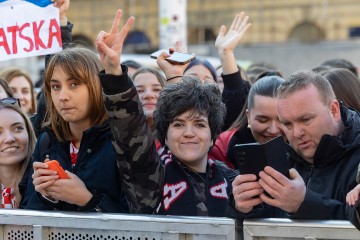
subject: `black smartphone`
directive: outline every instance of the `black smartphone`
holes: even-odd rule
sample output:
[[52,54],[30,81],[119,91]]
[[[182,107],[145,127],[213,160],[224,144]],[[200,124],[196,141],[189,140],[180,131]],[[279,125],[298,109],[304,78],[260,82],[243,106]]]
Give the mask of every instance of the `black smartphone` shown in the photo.
[[[166,58],[166,60],[173,64],[179,64],[181,65],[186,64],[194,60],[197,57],[193,54],[190,54],[178,52],[173,52],[170,57]],[[150,57],[154,59],[157,59],[160,54],[165,51],[166,52],[169,54],[169,50],[159,50],[155,52],[151,54],[150,53]]]
[[283,137],[279,136],[263,144],[256,143],[242,144],[238,144],[233,147],[232,152],[234,155],[240,174],[255,174],[259,179],[259,172],[264,170],[265,166],[270,166],[281,173],[288,178],[290,178],[289,171],[289,164],[286,151],[286,144]]

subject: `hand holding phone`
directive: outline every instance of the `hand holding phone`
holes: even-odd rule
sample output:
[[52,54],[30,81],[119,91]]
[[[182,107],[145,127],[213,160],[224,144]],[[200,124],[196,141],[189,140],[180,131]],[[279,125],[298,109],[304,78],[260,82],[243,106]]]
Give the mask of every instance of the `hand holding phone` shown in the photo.
[[56,171],[60,179],[69,179],[68,175],[67,174],[63,168],[62,167],[57,160],[51,160],[45,163],[48,165],[48,169]]
[[166,60],[173,64],[178,64],[183,65],[188,63],[194,60],[197,57],[193,54],[189,54],[185,53],[177,52],[170,53],[169,50],[158,50],[150,55],[151,58],[156,59],[159,57],[162,52],[165,52],[171,55],[170,57],[166,58]]

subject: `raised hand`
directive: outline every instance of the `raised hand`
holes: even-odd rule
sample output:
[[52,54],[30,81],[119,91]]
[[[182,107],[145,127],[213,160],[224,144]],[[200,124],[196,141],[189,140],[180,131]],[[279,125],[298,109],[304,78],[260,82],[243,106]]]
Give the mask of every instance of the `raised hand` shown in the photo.
[[122,11],[120,8],[116,13],[111,30],[109,33],[102,31],[98,34],[96,41],[96,47],[99,53],[102,64],[107,74],[120,75],[122,74],[120,63],[121,59],[120,59],[124,42],[125,39],[132,26],[134,23],[135,19],[134,17],[130,17],[122,28],[120,32],[118,30],[120,23],[122,15]]
[[[182,76],[188,64],[180,65],[173,64],[167,61],[166,58],[171,56],[172,55],[165,53],[167,52],[163,52],[157,59],[156,61],[159,67],[164,73],[166,77],[166,79],[172,79],[167,82],[170,83],[174,83],[180,81],[181,79],[180,77],[176,78],[173,78],[177,76]],[[181,46],[179,41],[177,41],[175,47],[173,47],[169,48],[169,52],[175,52],[173,51],[180,52],[186,52],[186,50],[182,49],[182,46]]]
[[53,2],[54,7],[55,7],[59,8],[60,20],[65,20],[68,18],[66,18],[68,10],[70,6],[70,0],[52,0]]
[[245,12],[240,12],[242,13],[237,14],[234,19],[228,32],[225,25],[221,25],[218,36],[215,43],[223,69],[223,74],[228,74],[238,71],[237,67],[236,62],[233,51],[240,42],[242,38],[251,25],[248,21],[249,17],[245,16]]

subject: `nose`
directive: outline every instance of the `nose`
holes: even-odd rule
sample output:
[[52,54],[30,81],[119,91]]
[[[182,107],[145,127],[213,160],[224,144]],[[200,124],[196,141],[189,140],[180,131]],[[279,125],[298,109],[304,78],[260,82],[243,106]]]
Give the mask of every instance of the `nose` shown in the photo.
[[185,128],[184,132],[184,136],[187,137],[193,137],[195,135],[193,130],[193,126],[189,125],[188,124]]
[[15,138],[13,134],[9,131],[4,131],[2,135],[3,137],[4,143],[10,143],[15,142]]
[[272,121],[270,124],[269,129],[268,127],[268,132],[272,135],[279,135],[281,132],[280,123],[276,121]]
[[15,98],[20,99],[24,98],[24,95],[19,91],[17,91],[17,92],[13,94]]
[[68,92],[66,88],[62,87],[59,94],[59,100],[63,101],[68,100],[69,97]]
[[150,90],[145,90],[143,94],[143,96],[145,99],[154,98],[155,98],[156,95],[155,95],[154,91]]
[[301,126],[295,125],[293,127],[293,136],[296,138],[301,139],[305,132]]

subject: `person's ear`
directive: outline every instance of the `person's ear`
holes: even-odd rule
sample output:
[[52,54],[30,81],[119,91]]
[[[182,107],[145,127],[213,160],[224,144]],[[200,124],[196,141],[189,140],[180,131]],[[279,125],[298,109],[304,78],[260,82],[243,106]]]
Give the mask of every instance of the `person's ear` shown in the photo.
[[336,120],[339,121],[341,120],[340,105],[339,101],[335,99],[336,100],[333,100],[330,104],[330,106],[329,106],[332,117]]
[[165,146],[167,146],[167,139],[165,139]]

